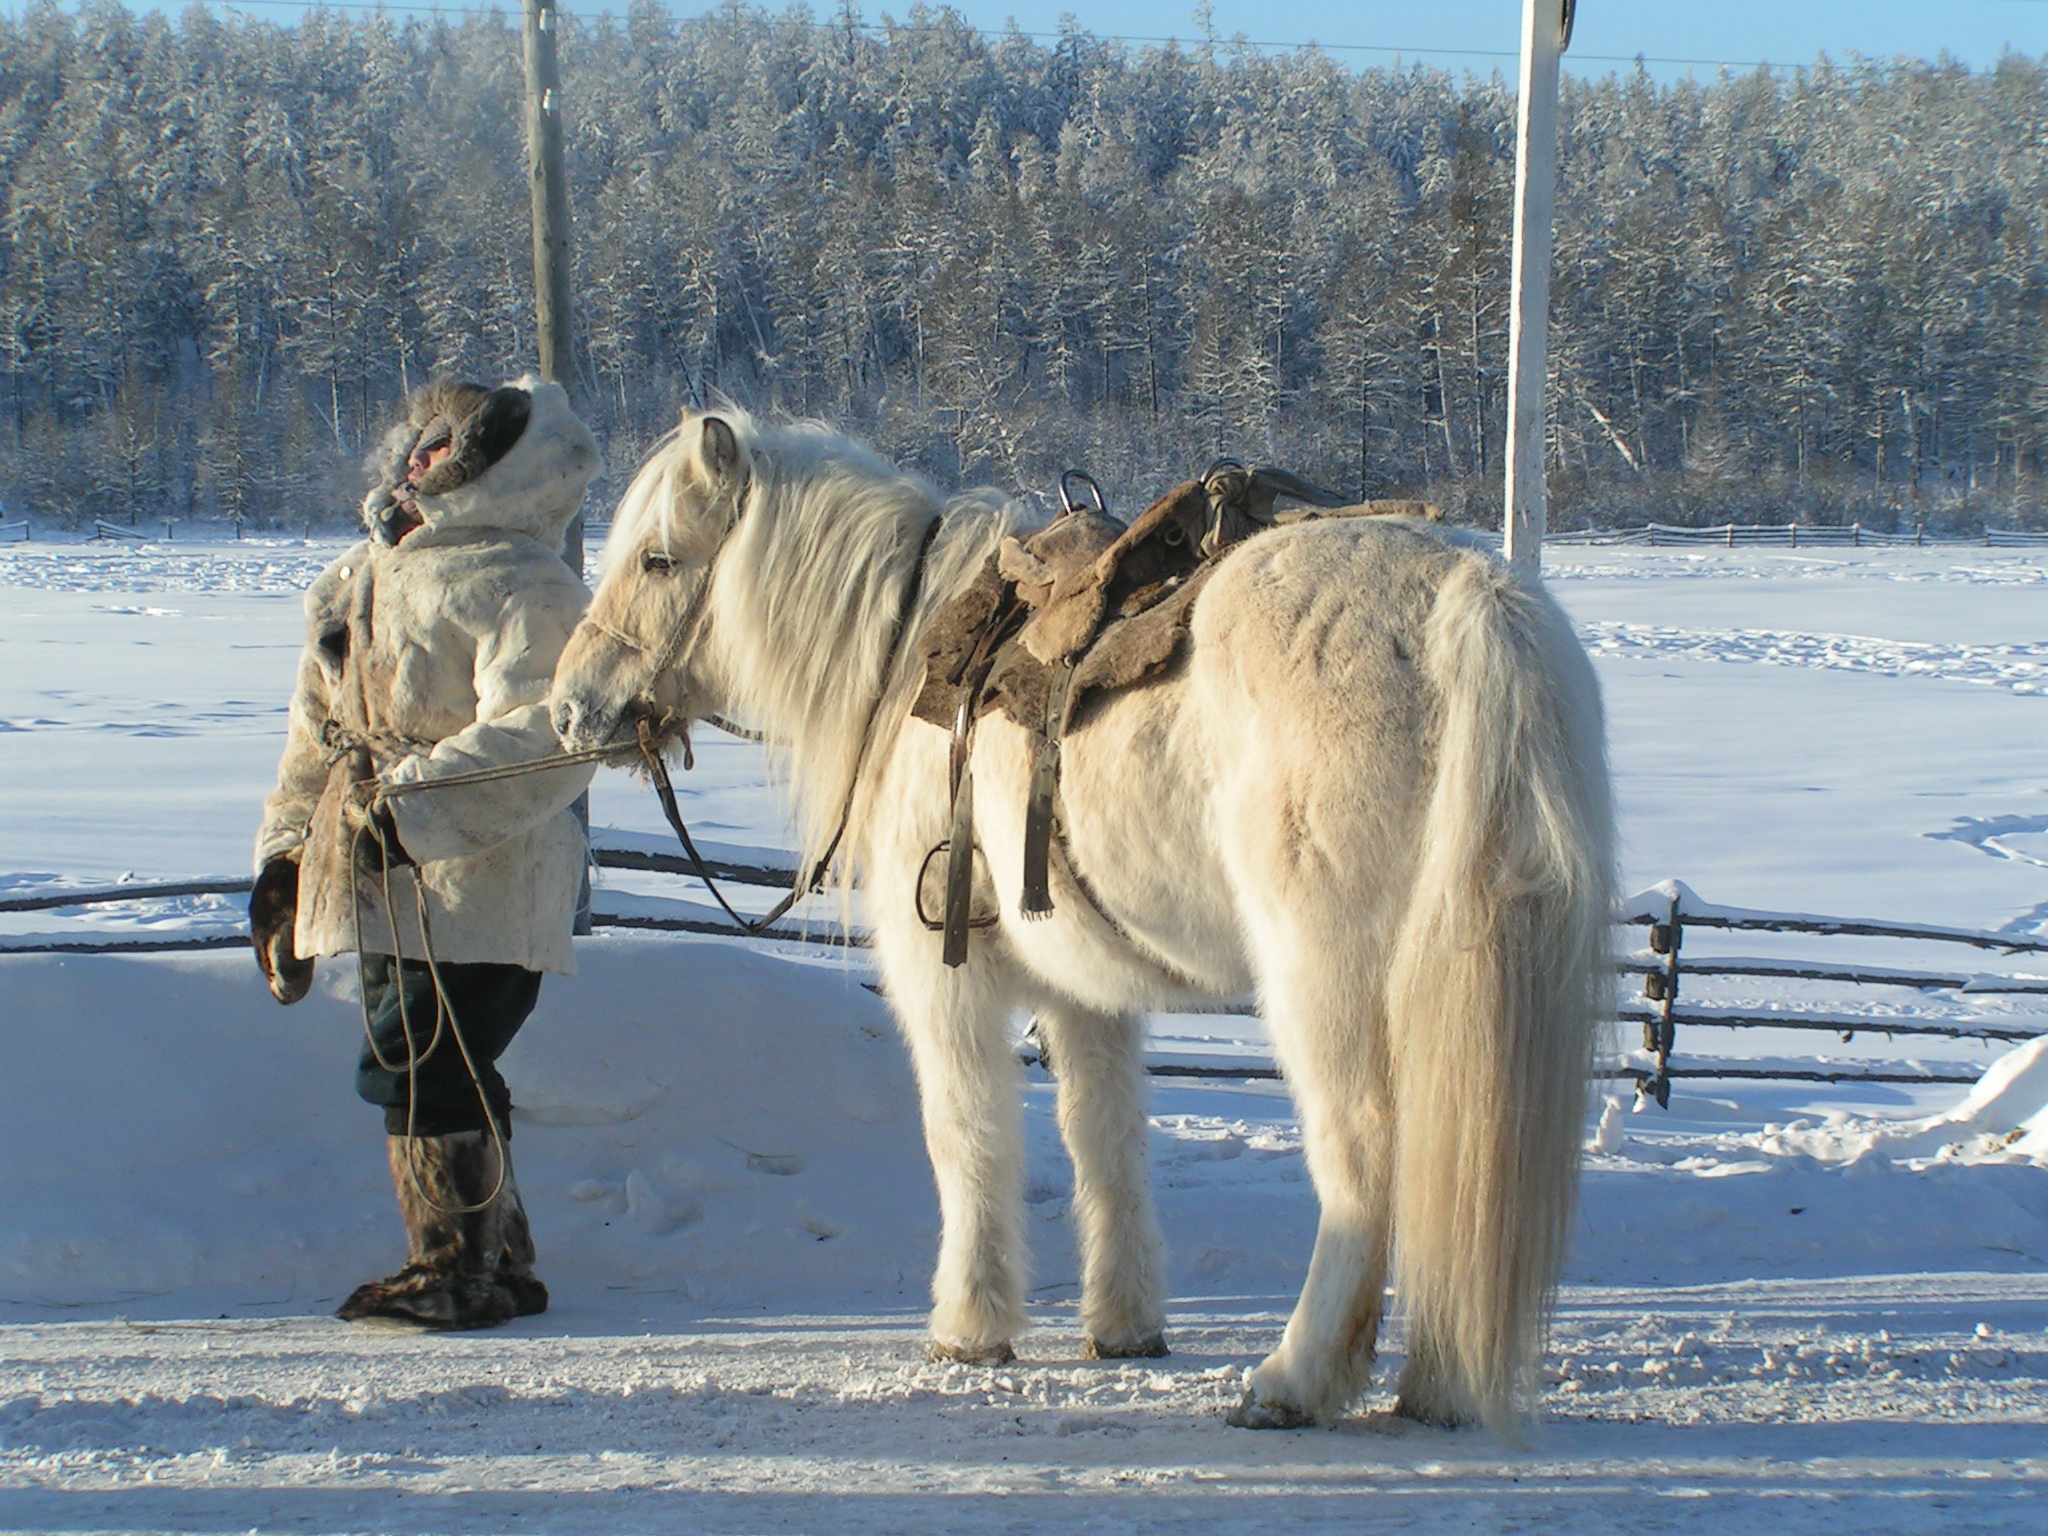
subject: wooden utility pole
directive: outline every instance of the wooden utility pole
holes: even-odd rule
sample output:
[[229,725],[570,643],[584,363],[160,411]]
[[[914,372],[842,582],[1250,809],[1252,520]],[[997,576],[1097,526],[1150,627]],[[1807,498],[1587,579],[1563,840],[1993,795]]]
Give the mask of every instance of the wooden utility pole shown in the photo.
[[[531,199],[539,368],[542,378],[563,384],[574,395],[569,203],[563,151],[562,100],[557,51],[560,17],[555,0],[522,0],[527,144]],[[580,511],[565,535],[564,559],[581,575],[583,567],[583,520]]]
[[1547,322],[1557,170],[1557,117],[1561,55],[1569,41],[1574,18],[1575,0],[1523,0],[1513,251],[1504,532],[1507,557],[1517,572],[1532,580],[1540,576],[1541,545],[1546,525],[1545,497]]
[[[559,11],[554,0],[522,0],[522,28],[539,368],[542,378],[562,384],[574,399],[576,392],[572,326],[570,220],[562,134],[562,98],[558,61]],[[580,509],[564,534],[563,559],[580,578],[584,571],[584,518]],[[590,869],[585,863],[573,928],[578,936],[592,932]],[[589,800],[586,792],[572,806],[587,835],[589,824]]]

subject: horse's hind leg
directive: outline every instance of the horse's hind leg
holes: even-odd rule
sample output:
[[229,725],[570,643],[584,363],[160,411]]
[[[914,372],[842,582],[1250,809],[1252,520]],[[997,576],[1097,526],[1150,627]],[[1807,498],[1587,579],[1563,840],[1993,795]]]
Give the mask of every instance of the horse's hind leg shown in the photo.
[[1135,1017],[1106,1015],[1061,1002],[1041,1005],[1038,1017],[1057,1079],[1059,1127],[1074,1164],[1074,1212],[1082,1264],[1081,1317],[1089,1359],[1165,1356],[1161,1243],[1151,1201],[1147,1161],[1141,1024]]
[[1392,1129],[1380,1051],[1368,1046],[1380,1033],[1367,1025],[1372,1002],[1358,988],[1328,985],[1334,979],[1298,974],[1269,981],[1265,991],[1267,1020],[1301,1115],[1307,1164],[1322,1206],[1309,1274],[1278,1348],[1251,1373],[1246,1398],[1229,1416],[1231,1424],[1249,1428],[1285,1428],[1328,1422],[1344,1412],[1368,1384],[1380,1327],[1391,1234],[1390,1200]]

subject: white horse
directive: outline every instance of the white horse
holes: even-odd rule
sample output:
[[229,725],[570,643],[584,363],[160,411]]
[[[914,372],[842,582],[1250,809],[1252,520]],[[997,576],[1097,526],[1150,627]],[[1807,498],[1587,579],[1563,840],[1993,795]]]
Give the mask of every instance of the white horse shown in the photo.
[[917,911],[920,865],[949,831],[948,733],[910,714],[924,677],[918,635],[1017,522],[992,492],[943,500],[928,484],[817,424],[773,425],[734,411],[686,419],[647,461],[620,506],[590,613],[563,653],[552,700],[557,731],[572,749],[622,739],[641,708],[754,723],[782,750],[810,857],[824,850],[849,804],[841,870],[859,886],[884,984],[912,1052],[943,1220],[930,1326],[934,1357],[1002,1363],[1027,1323],[1020,1092],[1012,1023],[1033,1011],[1057,1069],[1059,1125],[1072,1157],[1088,1357],[1164,1355],[1163,1257],[1148,1186],[1140,1016],[1254,991],[1300,1116],[1321,1217],[1307,1280],[1279,1347],[1255,1370],[1232,1422],[1259,1428],[1330,1422],[1367,1387],[1390,1269],[1410,1329],[1397,1411],[1436,1424],[1480,1420],[1513,1435],[1524,1420],[1574,1204],[1594,1024],[1607,997],[1613,836],[1598,682],[1558,606],[1456,533],[1427,523],[1367,518],[1308,521],[1258,534],[1229,551],[1195,605],[1190,650],[1168,678],[1093,705],[1065,742],[1050,918],[1019,916],[1030,741],[998,713],[982,720],[973,750],[975,832],[1003,911],[953,970]]

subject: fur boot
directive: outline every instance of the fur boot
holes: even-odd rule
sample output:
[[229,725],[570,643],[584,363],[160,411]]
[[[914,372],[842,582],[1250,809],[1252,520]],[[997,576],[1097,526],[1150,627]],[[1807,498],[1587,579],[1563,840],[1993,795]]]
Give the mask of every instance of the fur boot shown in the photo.
[[529,1223],[515,1178],[509,1173],[500,1200],[502,1245],[497,1273],[498,1283],[509,1295],[516,1316],[534,1315],[547,1311],[549,1296],[546,1287],[533,1273],[536,1252]]
[[[360,1285],[336,1312],[343,1320],[382,1318],[440,1330],[465,1330],[498,1326],[523,1310],[501,1277],[506,1206],[517,1203],[509,1175],[497,1197],[484,1204],[498,1184],[498,1151],[488,1131],[469,1131],[444,1136],[388,1139],[391,1168],[409,1239],[408,1263],[394,1276]],[[529,1284],[532,1246],[528,1235],[524,1241]],[[525,1230],[523,1209],[517,1225]]]

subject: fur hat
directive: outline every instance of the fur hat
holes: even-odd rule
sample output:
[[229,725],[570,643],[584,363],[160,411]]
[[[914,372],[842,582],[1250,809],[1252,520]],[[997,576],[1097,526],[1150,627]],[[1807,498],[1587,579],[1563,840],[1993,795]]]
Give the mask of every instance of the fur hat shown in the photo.
[[[484,473],[515,445],[525,430],[531,413],[531,396],[518,386],[505,386],[485,392],[458,416],[458,402],[452,401],[424,429],[419,443],[434,447],[430,439],[445,422],[452,450],[448,457],[421,477],[415,488],[420,496],[442,496]],[[461,385],[463,404],[468,402],[475,385]]]
[[387,432],[367,464],[374,487],[366,504],[366,516],[391,505],[406,482],[409,461],[416,450],[446,442],[452,447],[449,456],[422,477],[415,489],[418,495],[443,495],[477,477],[508,452],[524,431],[531,412],[531,397],[525,389],[510,385],[491,389],[463,380],[437,380],[415,390],[407,401],[405,416]]

